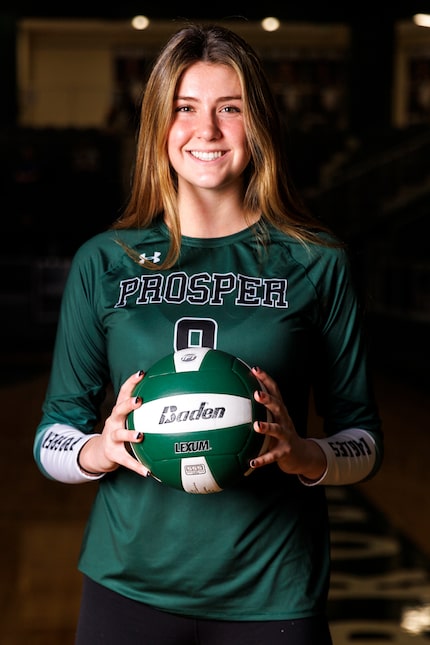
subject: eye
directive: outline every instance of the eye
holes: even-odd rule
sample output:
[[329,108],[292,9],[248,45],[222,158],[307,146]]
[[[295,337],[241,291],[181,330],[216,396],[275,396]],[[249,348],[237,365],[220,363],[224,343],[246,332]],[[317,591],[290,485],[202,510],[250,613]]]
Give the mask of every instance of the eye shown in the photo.
[[220,110],[223,112],[232,113],[240,113],[241,111],[239,107],[233,105],[229,105],[224,107]]

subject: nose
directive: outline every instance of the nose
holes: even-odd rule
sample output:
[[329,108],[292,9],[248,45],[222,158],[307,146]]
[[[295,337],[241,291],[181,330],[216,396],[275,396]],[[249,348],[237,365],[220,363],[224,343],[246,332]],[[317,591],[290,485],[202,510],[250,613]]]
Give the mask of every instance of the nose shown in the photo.
[[221,133],[216,115],[217,114],[210,110],[207,111],[203,110],[199,115],[196,133],[198,137],[202,139],[209,140],[215,139],[220,137]]

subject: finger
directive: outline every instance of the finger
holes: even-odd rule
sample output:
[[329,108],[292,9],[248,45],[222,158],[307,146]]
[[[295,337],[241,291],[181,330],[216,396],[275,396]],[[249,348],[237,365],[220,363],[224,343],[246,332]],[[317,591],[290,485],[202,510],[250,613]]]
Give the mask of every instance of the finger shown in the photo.
[[289,454],[291,447],[288,440],[284,437],[285,434],[282,428],[279,424],[258,421],[254,423],[254,430],[260,434],[263,434],[273,438],[268,444],[266,452],[253,459],[250,463],[251,468],[257,468],[274,463]]
[[288,439],[285,435],[285,431],[279,423],[256,421],[253,426],[254,430],[258,433],[273,438],[267,445],[267,453],[271,453],[274,452],[279,453],[279,448],[287,445]]
[[274,396],[263,390],[256,390],[254,393],[255,400],[265,406],[273,419],[281,420],[281,418],[287,418],[288,416],[286,412],[285,407],[280,399]]
[[127,452],[126,453],[127,457],[123,460],[122,465],[131,470],[144,477],[147,477],[151,475],[151,471],[144,465],[138,460]]
[[133,394],[134,389],[138,383],[142,380],[145,374],[143,370],[139,370],[139,371],[133,374],[124,382],[120,388],[117,398],[116,403],[118,404],[126,399],[130,398]]
[[[250,462],[250,467],[254,469],[274,463],[276,461],[275,456],[273,450],[273,444],[271,439],[268,445],[266,452],[263,453],[254,458]],[[265,424],[258,422],[254,422],[254,430],[260,434],[268,434],[266,426],[269,424]],[[276,439],[272,440],[276,443]]]
[[252,368],[253,375],[259,380],[265,390],[274,395],[279,396],[279,390],[277,385],[273,378],[269,376],[266,372],[259,367],[257,366]]
[[130,395],[132,396],[128,396],[121,401],[117,401],[116,405],[113,408],[110,417],[110,421],[116,426],[124,426],[127,424],[124,420],[132,411],[138,409],[142,405],[143,401],[140,396],[134,396]]
[[[118,463],[142,476],[146,477],[151,474],[150,470],[137,458],[131,446],[131,444],[142,442],[143,437],[143,433],[139,432],[132,432],[128,430],[118,429],[120,430],[115,431],[115,440],[120,440],[122,451],[118,459]],[[118,453],[119,448],[117,448]]]
[[129,446],[133,443],[139,443],[142,441],[144,436],[142,432],[132,432],[128,431],[128,441],[125,441],[124,444],[126,448],[127,454],[131,456],[131,460],[127,458],[125,465],[132,470],[146,477],[151,475],[151,471],[143,464],[141,462],[134,453],[131,447],[127,450],[127,445]]

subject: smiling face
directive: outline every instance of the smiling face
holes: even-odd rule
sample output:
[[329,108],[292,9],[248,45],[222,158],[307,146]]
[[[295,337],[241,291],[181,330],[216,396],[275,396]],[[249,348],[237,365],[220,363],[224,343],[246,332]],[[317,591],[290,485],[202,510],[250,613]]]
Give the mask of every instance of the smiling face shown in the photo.
[[243,116],[243,105],[241,87],[237,73],[228,66],[203,62],[196,62],[185,71],[178,85],[173,108],[174,114],[168,137],[168,154],[170,162],[177,174],[179,191],[184,183],[196,188],[207,189],[218,189],[242,183],[241,177],[250,160],[250,155],[246,139]]

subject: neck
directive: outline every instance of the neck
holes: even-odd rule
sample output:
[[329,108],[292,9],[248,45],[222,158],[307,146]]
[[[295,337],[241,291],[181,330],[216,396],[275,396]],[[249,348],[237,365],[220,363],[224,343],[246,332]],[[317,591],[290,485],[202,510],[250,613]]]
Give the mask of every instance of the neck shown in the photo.
[[237,191],[228,196],[224,193],[220,195],[213,191],[201,191],[186,194],[180,193],[178,203],[182,234],[190,237],[211,238],[228,236],[241,231],[253,224],[259,219],[260,214],[249,212],[244,209],[242,199]]

